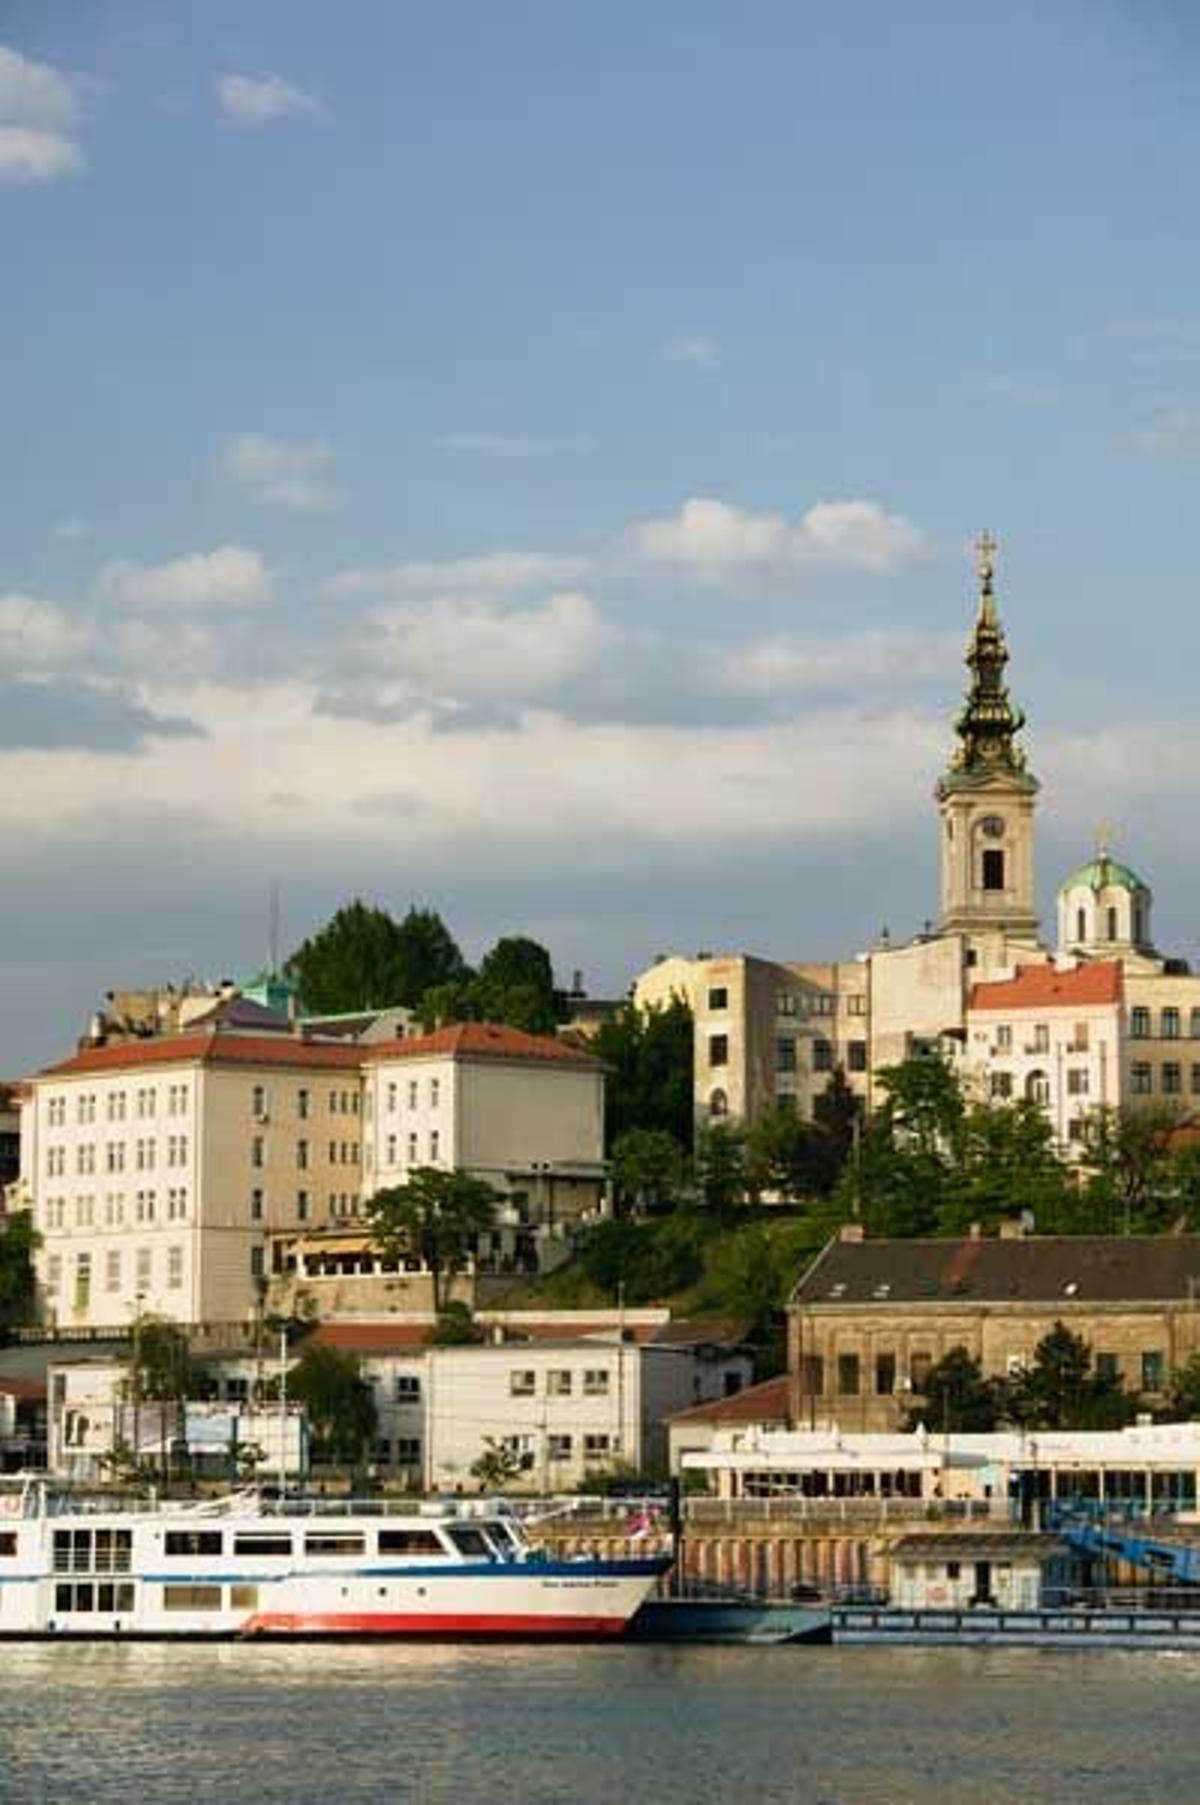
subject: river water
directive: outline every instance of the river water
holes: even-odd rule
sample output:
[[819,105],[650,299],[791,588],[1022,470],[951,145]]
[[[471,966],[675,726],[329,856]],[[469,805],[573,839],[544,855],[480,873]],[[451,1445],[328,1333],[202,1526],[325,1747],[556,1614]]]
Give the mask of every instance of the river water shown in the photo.
[[529,1648],[9,1644],[0,1648],[0,1800],[5,1805],[116,1805],[203,1800],[256,1805],[346,1805],[413,1800],[425,1805],[557,1805],[561,1802],[696,1805],[701,1801],[1000,1805],[1000,1801],[1185,1800],[1200,1796],[1200,1655],[1012,1650]]

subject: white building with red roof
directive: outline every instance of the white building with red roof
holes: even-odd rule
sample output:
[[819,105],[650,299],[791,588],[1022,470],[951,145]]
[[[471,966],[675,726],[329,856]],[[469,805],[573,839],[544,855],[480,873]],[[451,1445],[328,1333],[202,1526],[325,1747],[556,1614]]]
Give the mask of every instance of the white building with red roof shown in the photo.
[[1099,1108],[1114,1107],[1122,1100],[1122,1068],[1124,973],[1119,959],[1074,965],[1031,964],[1019,967],[1006,977],[973,985],[966,1015],[964,1064],[989,1097],[1000,1102],[1028,1099],[1047,1110],[1056,1139],[1066,1152],[1080,1152],[1089,1114]]

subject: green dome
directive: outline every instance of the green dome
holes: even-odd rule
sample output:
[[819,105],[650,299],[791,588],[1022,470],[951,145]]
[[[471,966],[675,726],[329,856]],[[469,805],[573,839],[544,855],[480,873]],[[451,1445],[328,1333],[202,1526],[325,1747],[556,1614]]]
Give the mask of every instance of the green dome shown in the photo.
[[1127,891],[1148,893],[1148,887],[1131,868],[1107,856],[1102,856],[1085,863],[1067,877],[1060,887],[1060,893],[1082,886],[1097,892],[1107,888],[1119,888]]

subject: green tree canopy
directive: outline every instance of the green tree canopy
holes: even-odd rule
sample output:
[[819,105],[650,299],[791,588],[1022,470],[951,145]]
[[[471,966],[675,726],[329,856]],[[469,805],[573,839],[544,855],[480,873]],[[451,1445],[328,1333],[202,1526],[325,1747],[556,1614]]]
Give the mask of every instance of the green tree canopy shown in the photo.
[[13,1211],[0,1218],[0,1329],[24,1321],[30,1312],[35,1294],[34,1254],[40,1240],[31,1210]]
[[431,1344],[437,1346],[461,1346],[477,1344],[484,1340],[484,1330],[476,1323],[468,1305],[460,1300],[450,1300],[444,1304],[439,1313],[436,1324],[430,1338]]
[[747,1166],[746,1135],[739,1124],[722,1120],[703,1124],[696,1139],[695,1170],[699,1199],[718,1221],[725,1221],[733,1210],[747,1201],[750,1185]]
[[590,1049],[611,1068],[606,1089],[606,1142],[611,1148],[623,1134],[634,1128],[658,1130],[670,1134],[684,1151],[691,1148],[693,1137],[693,1017],[684,1002],[675,1000],[663,1007],[643,1010],[630,1003],[596,1032]]
[[777,1193],[786,1199],[801,1199],[830,1194],[842,1164],[839,1149],[831,1133],[821,1126],[800,1117],[793,1105],[780,1103],[759,1117],[746,1136],[746,1166],[750,1186],[755,1192],[766,1191]]
[[1037,1345],[1032,1365],[1009,1385],[1007,1412],[1011,1419],[1031,1429],[1116,1429],[1131,1421],[1137,1410],[1137,1399],[1126,1393],[1120,1378],[1094,1371],[1091,1349],[1084,1340],[1059,1321]]
[[298,984],[304,1007],[310,1013],[333,1013],[393,1005],[416,1006],[429,988],[460,979],[467,970],[458,948],[440,916],[431,910],[412,907],[399,924],[387,911],[355,899],[338,910],[328,922],[293,953],[287,963],[287,974]]
[[977,1360],[961,1345],[951,1349],[930,1368],[919,1402],[914,1403],[908,1414],[906,1427],[911,1430],[921,1426],[944,1433],[986,1433],[995,1429],[1001,1419],[1005,1399],[1003,1385],[985,1378]]
[[358,1359],[334,1347],[308,1341],[288,1376],[288,1396],[305,1407],[318,1453],[349,1463],[358,1463],[376,1435],[377,1414],[372,1387],[362,1374]]
[[452,1022],[477,1020],[502,1023],[536,1034],[552,1034],[561,1018],[560,1000],[554,986],[551,960],[546,948],[525,936],[509,936],[500,939],[484,957],[477,975],[468,973],[429,988],[421,999],[420,1014],[427,1031]]
[[636,1128],[625,1131],[614,1143],[611,1153],[612,1184],[619,1212],[651,1212],[674,1207],[684,1195],[687,1179],[687,1161],[678,1142],[665,1130]]
[[466,1266],[476,1249],[479,1236],[493,1226],[500,1195],[490,1184],[466,1171],[428,1167],[414,1168],[405,1184],[376,1192],[365,1204],[372,1242],[385,1257],[396,1258],[408,1253],[421,1257],[431,1274],[435,1310],[441,1312],[446,1302],[447,1281]]
[[1086,1120],[1086,1161],[1093,1174],[1087,1188],[1094,1216],[1105,1210],[1112,1232],[1152,1231],[1166,1225],[1179,1210],[1181,1182],[1187,1186],[1190,1163],[1176,1145],[1177,1131],[1191,1120],[1183,1109],[1172,1104],[1139,1103],[1093,1111]]

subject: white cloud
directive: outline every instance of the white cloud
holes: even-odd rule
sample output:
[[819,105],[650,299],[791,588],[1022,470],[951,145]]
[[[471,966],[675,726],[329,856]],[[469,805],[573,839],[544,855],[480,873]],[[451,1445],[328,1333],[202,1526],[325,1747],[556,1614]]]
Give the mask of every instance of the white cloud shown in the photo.
[[337,498],[332,479],[334,455],[331,447],[317,442],[285,441],[254,434],[242,435],[228,448],[224,461],[226,471],[258,501],[298,512],[321,512],[335,507]]
[[712,498],[690,497],[674,516],[646,521],[631,529],[630,541],[635,551],[650,561],[687,566],[699,574],[716,576],[750,567],[825,563],[884,574],[919,554],[925,542],[922,533],[902,516],[885,512],[877,503],[865,500],[817,502],[795,524],[777,513],[753,513]]
[[29,186],[82,170],[85,158],[71,135],[77,116],[77,104],[71,84],[53,68],[26,58],[10,48],[0,44],[0,183]]
[[590,668],[618,637],[586,595],[562,592],[539,606],[506,610],[493,601],[442,599],[411,607],[399,607],[380,612],[374,619],[384,638],[380,655],[410,693],[414,689],[436,702],[527,699],[548,693]]
[[1133,445],[1138,450],[1149,455],[1168,456],[1192,456],[1200,452],[1200,410],[1180,405],[1162,409],[1148,424],[1131,435]]
[[323,117],[327,111],[319,100],[276,75],[258,78],[236,73],[223,73],[216,80],[216,90],[219,103],[226,116],[242,124],[260,125],[291,116]]
[[671,340],[667,347],[667,356],[672,361],[707,369],[718,367],[721,359],[721,348],[718,340],[707,334],[682,335]]
[[328,586],[332,594],[347,597],[388,592],[398,595],[512,595],[533,588],[577,581],[587,568],[586,559],[527,551],[501,551],[470,558],[400,562],[387,566],[348,569],[335,574]]
[[0,595],[0,661],[10,672],[37,669],[69,663],[87,650],[93,638],[91,625],[74,620],[55,604],[32,595],[10,592]]
[[928,678],[948,678],[961,656],[960,636],[879,627],[838,638],[821,640],[787,636],[754,641],[723,659],[719,680],[721,687],[735,694],[763,697],[886,683],[902,688]]
[[273,588],[273,577],[258,552],[230,544],[207,553],[193,553],[153,566],[120,561],[109,565],[101,575],[101,592],[135,607],[184,609],[212,605],[249,606],[268,600]]

